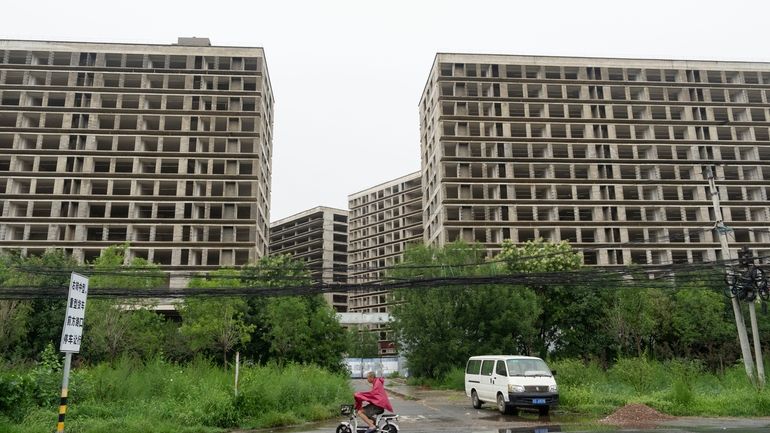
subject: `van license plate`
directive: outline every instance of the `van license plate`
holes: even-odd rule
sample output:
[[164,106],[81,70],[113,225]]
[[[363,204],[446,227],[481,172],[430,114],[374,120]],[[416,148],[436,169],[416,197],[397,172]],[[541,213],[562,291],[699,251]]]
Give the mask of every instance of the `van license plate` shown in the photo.
[[533,399],[532,402],[534,404],[544,404],[546,403],[545,399]]

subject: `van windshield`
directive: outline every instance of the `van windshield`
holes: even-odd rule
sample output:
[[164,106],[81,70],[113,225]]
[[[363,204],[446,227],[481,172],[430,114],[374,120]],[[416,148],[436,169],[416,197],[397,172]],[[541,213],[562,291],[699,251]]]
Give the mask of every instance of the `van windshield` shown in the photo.
[[545,376],[549,377],[553,375],[545,362],[540,359],[508,359],[506,362],[508,370],[508,376]]

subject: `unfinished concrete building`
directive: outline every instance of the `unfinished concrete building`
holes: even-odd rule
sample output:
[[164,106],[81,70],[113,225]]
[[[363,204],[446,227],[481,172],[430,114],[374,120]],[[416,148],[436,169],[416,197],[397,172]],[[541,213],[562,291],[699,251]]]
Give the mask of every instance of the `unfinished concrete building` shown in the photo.
[[93,260],[105,246],[129,242],[131,257],[143,257],[166,267],[199,270],[246,263],[266,254],[269,219],[273,112],[273,99],[263,48],[211,46],[206,38],[182,38],[174,45],[126,44],[0,40],[0,249],[19,249],[26,254],[37,254],[48,248],[62,248],[81,260]]
[[[384,275],[384,271],[398,262],[408,245],[412,243],[421,243],[423,234],[421,177],[420,172],[416,172],[350,195],[348,199],[350,212],[349,227],[349,282],[354,283],[367,283],[380,281]],[[392,301],[388,292],[367,290],[350,293],[348,303],[350,312],[367,313],[388,313]],[[389,331],[389,326],[387,322],[368,326],[378,334],[381,354],[394,354],[396,349]]]
[[705,172],[714,171],[726,223],[732,230],[731,247],[751,246],[760,256],[770,252],[770,240],[767,199],[770,192],[770,139],[768,135],[770,99],[770,63],[513,56],[507,55],[437,54],[419,104],[426,243],[441,245],[458,239],[483,243],[493,251],[505,239],[522,242],[540,237],[554,241],[567,240],[583,251],[585,264],[611,265],[684,263],[722,259],[718,241],[712,229],[715,221]]
[[[304,261],[311,273],[312,278],[318,282],[333,284],[345,284],[347,280],[348,246],[348,211],[319,206],[271,223],[270,240],[269,250],[271,254],[290,254],[296,259]],[[337,293],[324,293],[325,300],[338,312],[347,312],[348,296],[345,291]]]

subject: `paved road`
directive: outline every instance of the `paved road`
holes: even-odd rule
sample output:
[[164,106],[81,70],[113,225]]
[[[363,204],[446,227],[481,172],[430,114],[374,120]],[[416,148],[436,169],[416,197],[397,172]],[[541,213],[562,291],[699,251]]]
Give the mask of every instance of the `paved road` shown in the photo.
[[[620,431],[605,425],[597,426],[595,420],[583,419],[557,414],[547,417],[540,417],[535,413],[522,412],[517,416],[500,414],[492,407],[485,407],[480,410],[473,409],[463,393],[454,391],[426,391],[385,381],[395,411],[399,416],[400,433],[545,433],[566,431],[575,432],[605,432]],[[770,418],[751,419],[741,418],[694,418],[686,417],[669,421],[653,430],[634,429],[624,428],[622,432],[688,433],[692,432],[703,433],[717,432],[770,433]],[[333,433],[341,419],[274,431],[288,433]],[[357,390],[368,389],[368,384],[363,380],[353,380],[353,387]]]

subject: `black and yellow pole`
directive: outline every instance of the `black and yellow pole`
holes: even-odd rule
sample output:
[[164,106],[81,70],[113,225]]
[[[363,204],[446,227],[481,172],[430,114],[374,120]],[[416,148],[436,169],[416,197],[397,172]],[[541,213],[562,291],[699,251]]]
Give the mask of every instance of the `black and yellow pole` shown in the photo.
[[71,363],[72,352],[65,352],[65,358],[63,376],[61,394],[57,427],[56,432],[59,433],[64,433],[64,424],[67,407],[68,385]]

